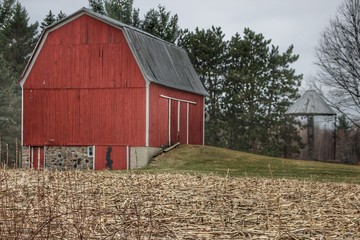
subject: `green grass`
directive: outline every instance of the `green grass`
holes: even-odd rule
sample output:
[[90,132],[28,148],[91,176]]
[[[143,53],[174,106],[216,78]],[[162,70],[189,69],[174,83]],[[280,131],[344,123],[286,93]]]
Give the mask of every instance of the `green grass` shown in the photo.
[[153,172],[190,173],[204,173],[208,174],[212,173],[222,175],[250,177],[271,178],[301,179],[328,182],[343,182],[360,184],[360,166],[356,166],[309,161],[286,159],[269,157],[214,147],[189,145],[182,145],[167,153],[157,157],[150,165],[142,169],[142,171]]

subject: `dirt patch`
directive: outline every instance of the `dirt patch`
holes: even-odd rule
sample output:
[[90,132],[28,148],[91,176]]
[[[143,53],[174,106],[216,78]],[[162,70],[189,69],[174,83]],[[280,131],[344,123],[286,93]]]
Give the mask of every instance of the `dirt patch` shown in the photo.
[[340,239],[360,239],[360,185],[309,182],[308,181],[259,179],[253,178],[233,178],[214,176],[170,174],[146,174],[113,172],[73,171],[56,172],[46,171],[14,171],[0,170],[0,239],[103,239],[107,238],[122,239]]

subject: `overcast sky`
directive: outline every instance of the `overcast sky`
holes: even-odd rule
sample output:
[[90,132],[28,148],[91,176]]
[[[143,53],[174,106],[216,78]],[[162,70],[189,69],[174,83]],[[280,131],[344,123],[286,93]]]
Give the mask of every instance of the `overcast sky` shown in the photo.
[[[208,29],[213,25],[221,27],[227,40],[237,32],[242,33],[244,28],[248,27],[257,33],[262,33],[266,39],[272,39],[272,44],[279,46],[281,51],[285,51],[287,47],[293,44],[295,53],[300,55],[299,60],[292,67],[296,69],[297,74],[304,74],[304,79],[306,79],[311,75],[315,75],[317,69],[314,64],[315,58],[314,48],[318,45],[321,33],[329,23],[330,19],[334,18],[338,7],[342,1],[340,0],[221,0],[134,0],[134,7],[139,8],[142,17],[150,8],[156,8],[160,4],[173,14],[177,13],[179,17],[179,26],[193,31],[196,27]],[[30,22],[41,22],[51,9],[55,15],[61,10],[68,15],[78,10],[83,7],[88,7],[88,0],[20,0],[19,2],[27,9],[30,18]]]

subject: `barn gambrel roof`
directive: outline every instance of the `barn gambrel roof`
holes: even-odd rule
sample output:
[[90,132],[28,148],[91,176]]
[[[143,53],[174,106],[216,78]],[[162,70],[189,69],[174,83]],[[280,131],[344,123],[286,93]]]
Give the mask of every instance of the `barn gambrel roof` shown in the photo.
[[97,19],[105,23],[113,26],[122,30],[126,38],[130,48],[139,66],[146,81],[156,83],[161,85],[202,95],[207,95],[207,92],[202,84],[198,75],[193,67],[185,50],[150,34],[141,30],[110,18],[94,12],[86,8],[83,8],[78,11],[59,21],[45,29],[33,54],[23,74],[21,85],[23,85],[26,80],[27,74],[31,67],[31,62],[36,60],[37,51],[41,49],[41,42],[48,31],[50,32],[58,27],[79,17],[85,14]]

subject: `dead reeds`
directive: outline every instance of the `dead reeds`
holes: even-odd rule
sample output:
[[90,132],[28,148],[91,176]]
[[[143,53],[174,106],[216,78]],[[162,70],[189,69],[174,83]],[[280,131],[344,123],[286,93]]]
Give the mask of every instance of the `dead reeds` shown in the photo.
[[45,171],[7,170],[0,170],[0,239],[340,239],[360,239],[360,186],[349,184],[322,183],[306,181],[224,177],[216,176],[169,174],[158,174],[80,171]]

